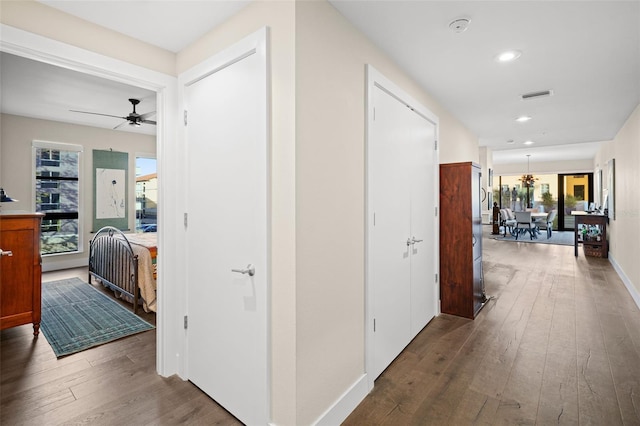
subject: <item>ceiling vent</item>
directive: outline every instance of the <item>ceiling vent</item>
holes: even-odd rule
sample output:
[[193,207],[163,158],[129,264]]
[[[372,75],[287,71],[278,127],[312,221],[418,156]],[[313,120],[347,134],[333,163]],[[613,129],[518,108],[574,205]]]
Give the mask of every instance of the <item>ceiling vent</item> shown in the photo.
[[545,90],[547,91],[542,91],[532,92],[524,94],[521,95],[521,99],[524,100],[534,99],[542,97],[545,97],[553,95],[553,91],[551,90]]

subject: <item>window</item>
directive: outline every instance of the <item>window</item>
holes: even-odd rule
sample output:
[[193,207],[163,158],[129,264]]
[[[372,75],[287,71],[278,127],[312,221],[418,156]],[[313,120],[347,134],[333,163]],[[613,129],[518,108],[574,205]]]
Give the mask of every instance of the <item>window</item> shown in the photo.
[[33,141],[34,169],[34,191],[35,211],[45,213],[41,228],[41,255],[47,255],[78,252],[82,250],[80,215],[80,183],[79,176],[82,147],[76,145],[62,144],[38,141]]
[[541,183],[540,185],[542,194],[551,192],[550,191],[550,185],[547,183]]
[[155,232],[157,228],[157,207],[158,197],[157,166],[156,159],[149,155],[140,154],[136,156],[136,232]]

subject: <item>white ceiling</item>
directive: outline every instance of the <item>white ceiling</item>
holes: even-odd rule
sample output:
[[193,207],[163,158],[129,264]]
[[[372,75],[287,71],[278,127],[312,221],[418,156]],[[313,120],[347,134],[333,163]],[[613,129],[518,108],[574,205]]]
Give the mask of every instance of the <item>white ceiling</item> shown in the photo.
[[[2,52],[0,56],[0,77],[1,109],[3,113],[109,129],[119,126],[127,120],[117,118],[73,112],[69,110],[75,110],[126,117],[132,110],[132,105],[127,99],[132,98],[142,101],[136,108],[138,114],[156,111],[156,93],[151,91],[51,65]],[[153,135],[156,135],[156,126],[147,124],[136,126],[126,124],[116,130]],[[156,116],[149,116],[149,120],[156,120]]]
[[[494,163],[526,161],[526,153],[532,153],[531,162],[562,155],[569,159],[592,158],[598,147],[598,142],[612,139],[640,100],[640,1],[407,1],[329,0],[338,10],[397,63],[478,137],[481,145],[494,149]],[[174,52],[180,50],[245,6],[247,1],[42,1],[47,5]],[[91,89],[77,98],[93,101],[93,105],[69,105],[68,109],[80,109],[127,115],[131,108],[126,99],[134,95],[120,93],[124,106],[98,105],[98,91]],[[523,55],[511,64],[499,64],[493,58],[505,49],[520,49]],[[472,20],[466,32],[456,33],[448,28],[450,21],[463,16]],[[555,91],[552,97],[526,101],[519,100],[520,94],[547,89]],[[513,120],[523,113],[534,118],[523,125]],[[527,139],[536,143],[529,147],[521,145]],[[65,98],[72,98],[71,91],[65,91]],[[3,71],[3,109],[5,92]],[[546,149],[560,145],[565,148]]]
[[38,0],[39,2],[94,23],[148,43],[176,53],[182,50],[238,12],[252,1],[240,0],[143,0],[128,1],[104,0]]

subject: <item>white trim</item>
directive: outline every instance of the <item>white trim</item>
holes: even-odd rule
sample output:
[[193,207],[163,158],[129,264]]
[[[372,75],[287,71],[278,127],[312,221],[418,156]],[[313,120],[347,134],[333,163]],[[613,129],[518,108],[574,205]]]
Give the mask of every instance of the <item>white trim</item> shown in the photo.
[[367,375],[363,373],[351,386],[348,390],[344,393],[321,415],[311,424],[319,426],[332,426],[341,424],[358,405],[368,395],[369,391]]
[[[176,78],[148,69],[9,26],[0,23],[0,51],[12,54],[91,75],[136,86],[157,92],[157,150],[159,179],[165,169],[172,171],[175,167],[171,162],[180,155],[173,143],[175,139],[177,119]],[[163,249],[158,252],[158,309],[156,339],[156,368],[158,373],[164,376],[180,373],[180,348],[176,343],[181,316],[177,318],[174,306],[175,295],[180,293],[179,285],[168,286],[164,283],[179,283],[184,270],[184,260],[182,255],[177,249],[175,227],[169,225],[177,222],[173,206],[181,202],[181,192],[174,179],[168,179],[159,184],[159,244]],[[171,199],[174,203],[162,203],[162,199]]]
[[[266,365],[265,401],[266,410],[264,424],[268,424],[272,417],[272,406],[271,387],[272,382],[271,315],[271,291],[272,285],[271,248],[272,244],[271,227],[271,176],[272,172],[271,159],[271,86],[269,28],[263,27],[182,73],[178,76],[179,116],[183,117],[182,112],[188,110],[186,103],[186,88],[195,83],[254,54],[258,55],[263,61],[261,65],[261,81],[264,85],[259,90],[265,95],[261,100],[264,106],[265,113],[259,126],[264,129],[264,144],[266,164],[265,172],[266,176],[265,182],[266,196],[265,210],[266,236],[266,265],[267,269],[266,288]],[[183,332],[182,336],[183,370],[184,378],[189,378],[188,353],[188,332]],[[184,151],[189,151],[186,126],[179,125],[179,145],[185,147]],[[180,301],[184,314],[188,314],[189,304],[189,292],[183,292]],[[189,168],[187,152],[184,154],[182,176],[186,176]],[[188,201],[181,205],[185,212],[189,211]],[[185,195],[188,200],[189,185],[185,184]],[[190,278],[187,270],[186,276],[187,284]],[[201,339],[201,336],[194,336],[195,339]]]
[[608,258],[614,269],[618,274],[632,298],[638,307],[640,309],[640,294],[629,278],[615,259],[611,254],[611,252],[609,252]]
[[[365,372],[370,372],[374,370],[373,357],[374,350],[373,327],[373,314],[372,309],[374,305],[373,292],[370,287],[370,278],[372,274],[372,266],[369,260],[369,254],[372,250],[371,241],[369,237],[373,231],[372,221],[368,219],[372,216],[372,207],[370,203],[371,193],[369,170],[369,137],[372,133],[374,112],[373,97],[374,88],[377,87],[389,94],[435,125],[435,138],[439,147],[439,121],[438,117],[368,63],[366,69],[366,77],[367,83],[366,98],[365,161],[365,248]],[[434,155],[434,163],[435,167],[433,180],[434,198],[434,204],[438,211],[438,216],[434,216],[434,228],[435,232],[432,239],[435,258],[435,272],[440,276],[439,267],[439,148]],[[440,312],[440,306],[439,283],[435,284],[435,303],[434,310],[436,317]],[[375,377],[371,374],[365,374],[369,390],[373,389]]]
[[86,267],[88,264],[88,257],[86,258],[57,261],[53,263],[48,263],[43,258],[42,268],[42,272],[47,272],[73,268]]

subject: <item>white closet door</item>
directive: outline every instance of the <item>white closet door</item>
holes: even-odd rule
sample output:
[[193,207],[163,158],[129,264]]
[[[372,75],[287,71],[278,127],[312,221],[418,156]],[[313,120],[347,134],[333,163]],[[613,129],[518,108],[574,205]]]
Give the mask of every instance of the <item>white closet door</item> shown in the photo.
[[411,294],[410,283],[410,246],[406,244],[411,232],[410,215],[410,197],[409,174],[406,166],[410,152],[407,143],[407,130],[405,124],[408,108],[377,87],[375,87],[375,114],[374,131],[369,140],[370,160],[370,171],[372,190],[372,202],[375,218],[372,238],[373,242],[371,257],[372,265],[371,287],[374,294],[374,319],[375,323],[374,344],[374,366],[373,377],[377,377],[395,358],[410,341],[411,318],[410,305]]
[[435,257],[433,240],[435,233],[435,200],[433,178],[436,165],[434,149],[435,125],[377,86],[374,90],[375,117],[369,139],[369,165],[370,205],[374,214],[374,225],[369,236],[371,240],[369,288],[373,293],[373,314],[375,325],[373,349],[373,377],[377,377],[397,356],[435,314]]

